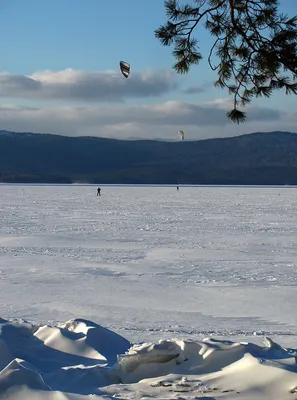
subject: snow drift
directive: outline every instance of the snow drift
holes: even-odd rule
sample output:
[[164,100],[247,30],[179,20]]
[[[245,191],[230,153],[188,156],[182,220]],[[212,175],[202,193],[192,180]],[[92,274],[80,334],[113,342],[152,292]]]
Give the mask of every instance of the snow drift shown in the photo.
[[263,347],[250,343],[243,342],[239,343],[212,339],[196,340],[161,340],[157,343],[132,344],[121,336],[93,322],[81,319],[73,319],[60,326],[35,326],[26,322],[0,321],[1,332],[0,349],[0,398],[19,400],[49,399],[53,400],[68,399],[78,399],[82,400],[102,398],[139,399],[144,398],[167,399],[267,399],[272,400],[297,399],[297,366],[296,362],[297,350],[284,348],[267,338]]

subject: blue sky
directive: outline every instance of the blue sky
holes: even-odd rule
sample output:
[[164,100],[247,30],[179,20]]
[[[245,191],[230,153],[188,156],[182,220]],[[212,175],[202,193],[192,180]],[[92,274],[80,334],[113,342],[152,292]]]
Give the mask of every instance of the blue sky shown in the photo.
[[[294,113],[297,105],[296,96],[288,96],[278,93],[270,99],[255,100],[253,104],[256,118],[239,127],[230,123],[222,116],[228,107],[228,93],[212,87],[215,76],[204,61],[185,76],[177,76],[171,68],[174,61],[170,49],[162,47],[154,35],[154,30],[166,20],[163,0],[142,1],[138,0],[114,1],[96,0],[1,0],[0,7],[1,60],[0,70],[11,75],[7,84],[7,77],[2,77],[0,128],[6,129],[54,132],[70,135],[87,134],[116,137],[161,137],[168,140],[171,131],[183,128],[191,139],[247,133],[256,130],[286,129],[295,131],[296,117]],[[115,75],[113,83],[106,71],[114,70],[118,75],[118,64],[121,59],[131,62],[131,75],[127,81],[121,81],[122,77]],[[203,29],[198,30],[202,54],[207,58],[207,52],[210,46],[210,39]],[[46,93],[40,96],[33,94],[32,90],[39,90],[37,86],[33,88],[34,80],[51,84]],[[281,0],[281,8],[291,14],[296,13],[296,0]],[[221,122],[213,123],[211,116],[211,107],[220,114]],[[190,87],[199,87],[199,92],[190,95],[183,92]],[[267,109],[267,118],[259,118],[259,107]],[[290,118],[276,117],[280,111],[291,112]],[[47,82],[44,81],[43,71],[51,71],[54,75],[47,74]],[[76,107],[84,108],[82,118],[78,122],[78,114],[83,112]],[[126,116],[122,120],[117,116],[113,122],[114,114]],[[101,91],[105,93],[105,99],[99,99]],[[210,121],[206,121],[204,116],[209,114]],[[199,115],[203,116],[203,122],[199,123]],[[150,125],[147,115],[151,115],[152,120]],[[80,89],[84,95],[76,95]],[[88,99],[88,88],[92,93]],[[116,90],[121,93],[117,99]],[[108,91],[115,94],[107,96]],[[65,71],[58,76],[58,71]]]
[[17,73],[30,73],[35,70],[72,68],[88,70],[113,68],[118,65],[118,60],[124,58],[131,60],[135,69],[141,69],[147,67],[167,67],[170,62],[169,51],[164,50],[154,38],[154,29],[165,20],[163,1],[155,0],[146,3],[151,5],[144,7],[142,1],[136,0],[119,1],[91,0],[53,0],[49,1],[31,0],[5,0],[1,10],[0,27],[1,36],[6,38],[1,47],[4,68]]

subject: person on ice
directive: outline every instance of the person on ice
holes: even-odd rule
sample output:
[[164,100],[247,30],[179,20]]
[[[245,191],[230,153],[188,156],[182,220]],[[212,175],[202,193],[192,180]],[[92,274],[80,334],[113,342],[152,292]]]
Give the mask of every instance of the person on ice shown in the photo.
[[97,191],[97,196],[101,196],[101,188],[98,188]]

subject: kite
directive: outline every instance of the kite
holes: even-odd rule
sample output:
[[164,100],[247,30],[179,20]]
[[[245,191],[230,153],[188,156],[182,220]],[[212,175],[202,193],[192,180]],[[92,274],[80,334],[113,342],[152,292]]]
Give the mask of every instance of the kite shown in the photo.
[[178,132],[180,136],[181,140],[184,140],[184,132],[181,130],[178,131]]
[[122,61],[120,61],[120,67],[121,71],[124,76],[124,77],[128,78],[128,77],[130,74],[130,64],[126,62]]

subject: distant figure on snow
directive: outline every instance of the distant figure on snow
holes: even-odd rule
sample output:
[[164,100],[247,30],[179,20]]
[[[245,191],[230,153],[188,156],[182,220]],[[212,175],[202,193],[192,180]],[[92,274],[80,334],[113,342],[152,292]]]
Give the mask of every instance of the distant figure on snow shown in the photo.
[[98,188],[97,191],[97,196],[101,196],[101,188]]
[[179,191],[179,186],[177,186],[177,191]]

